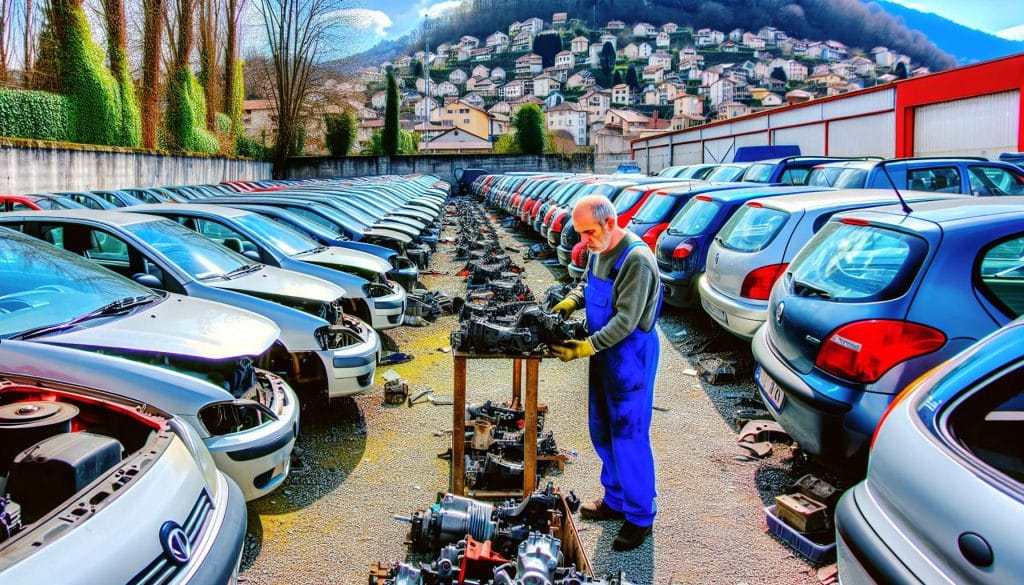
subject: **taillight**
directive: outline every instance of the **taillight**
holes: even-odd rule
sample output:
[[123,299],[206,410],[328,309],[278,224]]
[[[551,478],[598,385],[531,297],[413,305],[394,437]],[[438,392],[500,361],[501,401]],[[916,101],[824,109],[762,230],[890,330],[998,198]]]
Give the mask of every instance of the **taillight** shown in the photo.
[[740,293],[741,297],[757,300],[768,300],[772,287],[776,281],[784,272],[789,264],[783,263],[764,266],[756,269],[747,274],[742,283]]
[[649,247],[652,251],[655,251],[658,238],[668,227],[668,223],[660,223],[649,229],[641,238]]
[[672,253],[672,259],[684,259],[690,256],[693,250],[693,244],[686,242],[678,244]]
[[557,207],[551,206],[546,213],[542,223],[550,224],[553,216],[558,209]]
[[939,330],[915,323],[897,320],[866,320],[843,325],[830,334],[822,345],[815,363],[816,367],[836,376],[860,383],[871,383],[876,381],[891,368],[902,362],[937,350],[945,344],[946,336]]
[[566,219],[569,214],[562,214],[555,219],[551,224],[551,231],[558,232],[562,230]]
[[586,267],[586,264],[589,257],[589,250],[584,242],[581,241],[574,246],[571,255],[573,264],[581,268]]

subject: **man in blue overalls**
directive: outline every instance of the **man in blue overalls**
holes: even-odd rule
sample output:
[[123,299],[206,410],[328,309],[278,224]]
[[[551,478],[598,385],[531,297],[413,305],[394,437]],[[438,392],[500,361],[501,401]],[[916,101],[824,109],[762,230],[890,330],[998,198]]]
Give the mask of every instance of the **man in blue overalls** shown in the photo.
[[563,361],[590,356],[589,383],[589,425],[592,442],[603,464],[601,475],[604,497],[581,506],[581,517],[598,520],[625,520],[611,548],[622,551],[639,547],[651,532],[656,511],[655,468],[650,438],[654,385],[659,357],[659,341],[654,327],[661,304],[661,287],[656,261],[652,252],[639,237],[619,227],[613,204],[604,196],[589,196],[581,199],[573,209],[573,224],[591,253],[584,281],[552,309],[566,317],[581,306],[586,310],[588,338],[552,347],[552,352]]

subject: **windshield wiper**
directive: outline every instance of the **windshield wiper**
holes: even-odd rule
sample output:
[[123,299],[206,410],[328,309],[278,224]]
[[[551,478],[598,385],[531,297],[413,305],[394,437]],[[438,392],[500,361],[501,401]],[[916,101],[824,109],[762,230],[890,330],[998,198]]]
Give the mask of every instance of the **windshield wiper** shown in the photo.
[[257,263],[251,263],[253,264],[244,265],[230,271],[221,275],[222,278],[229,279],[233,277],[257,271],[263,267],[263,264]]
[[328,246],[320,246],[313,248],[309,249],[296,253],[295,256],[302,256],[322,252],[328,250]]
[[826,290],[812,285],[803,281],[794,280],[794,292],[799,296],[806,297],[813,296],[817,296],[827,300],[831,298],[831,294]]
[[120,313],[137,306],[150,303],[159,298],[159,295],[143,295],[134,297],[126,297],[115,301],[62,323],[38,327],[24,331],[11,337],[11,339],[25,340],[62,330],[67,329],[87,320]]

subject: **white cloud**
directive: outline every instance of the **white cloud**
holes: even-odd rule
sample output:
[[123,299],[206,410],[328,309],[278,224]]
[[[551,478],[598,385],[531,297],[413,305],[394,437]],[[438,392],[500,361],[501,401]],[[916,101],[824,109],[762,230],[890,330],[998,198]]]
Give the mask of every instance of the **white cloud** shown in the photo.
[[371,29],[377,36],[385,37],[389,34],[387,29],[393,26],[391,18],[385,13],[381,11],[361,8],[355,8],[351,9],[345,9],[332,12],[330,16],[355,29],[370,31]]
[[995,34],[1000,37],[1010,40],[1020,40],[1024,41],[1024,24],[1022,24],[997,31]]
[[435,18],[447,11],[455,8],[462,4],[462,0],[444,0],[437,2],[431,4],[429,0],[419,0],[417,13],[421,16],[424,14],[431,18]]

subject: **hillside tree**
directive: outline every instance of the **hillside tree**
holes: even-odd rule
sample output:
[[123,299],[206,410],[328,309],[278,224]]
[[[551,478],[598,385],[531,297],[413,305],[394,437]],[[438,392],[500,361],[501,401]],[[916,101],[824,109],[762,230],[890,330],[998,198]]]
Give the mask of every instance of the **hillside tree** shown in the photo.
[[524,104],[516,113],[511,123],[515,131],[515,138],[520,153],[536,155],[543,154],[545,145],[544,115],[539,106],[535,104]]
[[640,91],[640,81],[636,69],[633,64],[630,64],[626,72],[625,83],[630,87],[632,91]]
[[617,56],[614,46],[607,40],[603,45],[599,54],[599,64],[604,80],[608,80],[615,65]]
[[387,77],[387,88],[383,131],[381,140],[384,154],[389,155],[393,155],[398,154],[399,148],[399,117],[400,99],[397,84],[393,72],[389,69]]
[[776,67],[771,71],[770,76],[772,78],[784,82],[788,82],[788,77],[785,71],[782,67]]
[[357,139],[357,121],[352,111],[346,110],[340,114],[325,116],[326,134],[325,139],[328,149],[333,156],[347,156]]
[[554,33],[546,33],[538,35],[534,40],[532,52],[542,57],[544,68],[553,67],[556,55],[563,50],[561,35]]

